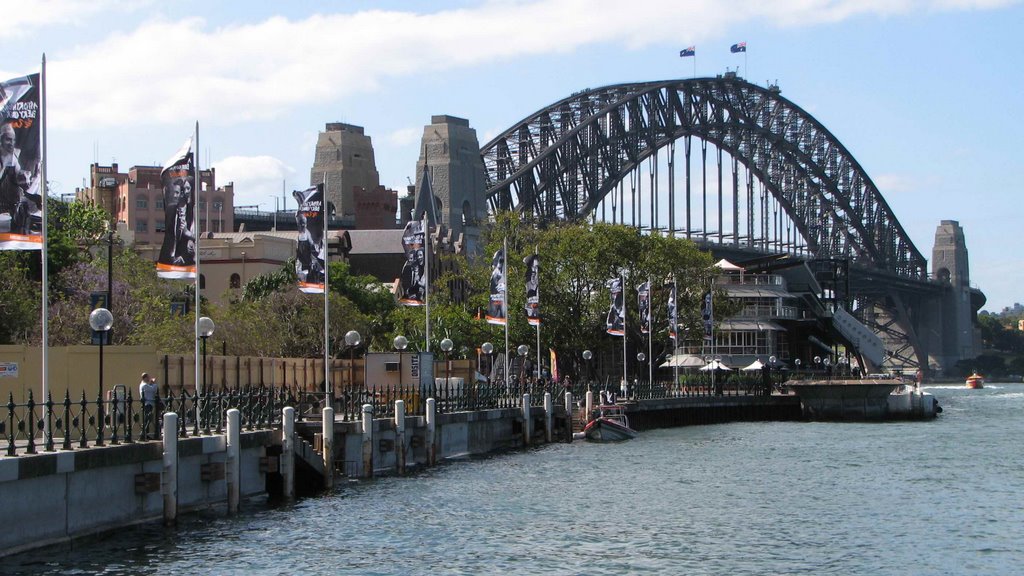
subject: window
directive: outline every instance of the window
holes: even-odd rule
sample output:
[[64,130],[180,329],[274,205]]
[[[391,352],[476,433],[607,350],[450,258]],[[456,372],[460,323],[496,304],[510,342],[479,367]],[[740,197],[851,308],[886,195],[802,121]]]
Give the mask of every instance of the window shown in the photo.
[[135,227],[135,233],[148,233],[148,221],[143,219],[138,219],[140,220],[136,220]]
[[198,202],[198,206],[197,207],[199,211],[204,211],[206,208],[206,201],[202,200]]
[[230,277],[230,288],[235,289],[240,288],[240,275],[237,273],[233,273]]
[[158,209],[164,209],[164,201],[162,197],[158,197],[155,201],[155,208]]
[[213,202],[212,206],[214,210],[219,210],[217,211],[223,210],[224,206],[224,202],[222,198],[216,198]]
[[162,219],[157,219],[155,222],[154,231],[158,233],[163,233],[165,230],[165,223]]
[[200,274],[199,281],[199,286],[200,290],[205,289],[206,287],[206,283],[205,274]]
[[144,209],[148,208],[148,199],[144,196],[141,195],[136,197],[136,209]]

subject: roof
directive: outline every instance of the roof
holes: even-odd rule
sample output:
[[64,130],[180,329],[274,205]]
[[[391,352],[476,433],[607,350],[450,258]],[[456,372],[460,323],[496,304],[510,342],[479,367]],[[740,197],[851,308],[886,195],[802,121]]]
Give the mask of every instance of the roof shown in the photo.
[[772,321],[768,320],[727,319],[721,322],[719,326],[720,330],[745,331],[759,331],[763,330],[774,331],[787,331],[784,327]]
[[349,255],[386,254],[404,254],[405,250],[402,243],[403,229],[387,229],[385,230],[349,230],[352,246]]
[[774,298],[796,298],[797,296],[787,291],[784,287],[776,285],[752,284],[726,284],[720,285],[730,297],[740,297],[753,298],[757,297]]

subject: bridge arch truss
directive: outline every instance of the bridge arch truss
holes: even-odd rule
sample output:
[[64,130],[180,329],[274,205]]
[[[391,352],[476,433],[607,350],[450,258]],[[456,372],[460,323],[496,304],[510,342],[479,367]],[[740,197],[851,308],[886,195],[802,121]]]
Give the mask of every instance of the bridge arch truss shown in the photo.
[[486,197],[491,211],[512,210],[530,214],[539,221],[608,220],[709,243],[766,253],[793,253],[810,259],[843,260],[855,271],[893,279],[880,291],[877,286],[851,295],[859,317],[884,338],[893,366],[926,366],[926,355],[913,330],[916,307],[911,288],[927,285],[927,264],[866,172],[844,146],[818,120],[782,96],[777,87],[759,87],[730,74],[725,77],[624,84],[584,90],[533,113],[485,145],[481,150],[486,172]]

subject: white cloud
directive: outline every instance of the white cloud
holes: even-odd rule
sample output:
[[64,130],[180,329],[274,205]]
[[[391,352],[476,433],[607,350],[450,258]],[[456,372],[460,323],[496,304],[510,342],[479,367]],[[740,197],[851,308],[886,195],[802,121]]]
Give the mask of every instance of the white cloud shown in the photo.
[[278,159],[270,156],[232,156],[214,162],[218,188],[233,181],[236,194],[234,201],[235,206],[248,205],[259,205],[261,210],[272,210],[276,207],[274,198],[282,196],[282,187],[288,180],[294,183],[297,171]]
[[388,142],[396,146],[406,146],[419,143],[423,133],[422,127],[416,128],[405,128],[394,131],[388,135]]
[[872,180],[883,196],[894,193],[914,191],[920,186],[920,182],[906,175],[885,173],[872,176]]
[[[273,118],[298,106],[340,100],[357,91],[374,91],[388,78],[494,63],[537,54],[570,52],[591,44],[617,43],[633,49],[658,42],[696,41],[719,36],[730,28],[761,22],[783,26],[805,26],[867,14],[886,16],[922,10],[981,8],[1000,5],[1000,0],[790,0],[763,3],[710,0],[637,0],[631,4],[634,14],[656,14],[658,18],[615,18],[622,10],[619,0],[540,0],[509,3],[485,2],[473,8],[425,13],[374,10],[347,14],[314,15],[297,21],[278,16],[250,24],[212,25],[200,18],[148,20],[130,32],[117,32],[95,43],[80,46],[51,58],[48,72],[50,124],[56,128],[94,129],[101,126],[179,123],[183,118],[226,124]],[[73,15],[93,10],[91,4],[59,0],[54,3]],[[62,20],[50,8],[38,22]]]
[[22,38],[30,36],[38,30],[43,28],[62,25],[80,25],[85,18],[105,12],[118,12],[123,13],[134,10],[150,2],[146,0],[129,1],[107,0],[47,0],[14,7],[6,5],[3,11],[3,24],[0,28],[0,39]]

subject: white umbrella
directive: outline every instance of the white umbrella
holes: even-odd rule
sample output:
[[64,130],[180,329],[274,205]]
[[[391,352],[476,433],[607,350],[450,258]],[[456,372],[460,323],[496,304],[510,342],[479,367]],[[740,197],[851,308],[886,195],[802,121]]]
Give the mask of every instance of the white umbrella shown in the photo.
[[741,369],[744,371],[755,371],[760,370],[765,366],[758,358],[753,363]]
[[727,371],[732,371],[729,367],[719,361],[713,361],[699,369],[702,371],[708,371],[716,369],[719,369]]

